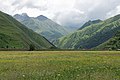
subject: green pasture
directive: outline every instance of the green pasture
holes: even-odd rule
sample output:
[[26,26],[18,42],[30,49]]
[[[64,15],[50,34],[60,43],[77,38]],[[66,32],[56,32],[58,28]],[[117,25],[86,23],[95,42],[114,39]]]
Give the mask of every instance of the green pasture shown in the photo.
[[120,80],[120,52],[118,51],[77,51],[35,51],[31,52],[27,51],[1,51],[0,54],[0,80]]

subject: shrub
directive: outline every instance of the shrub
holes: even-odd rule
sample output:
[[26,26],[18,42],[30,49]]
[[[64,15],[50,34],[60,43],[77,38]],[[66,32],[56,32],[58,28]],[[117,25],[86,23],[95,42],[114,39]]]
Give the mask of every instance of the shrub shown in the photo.
[[31,51],[35,50],[35,46],[32,44],[30,44],[29,47],[29,51]]

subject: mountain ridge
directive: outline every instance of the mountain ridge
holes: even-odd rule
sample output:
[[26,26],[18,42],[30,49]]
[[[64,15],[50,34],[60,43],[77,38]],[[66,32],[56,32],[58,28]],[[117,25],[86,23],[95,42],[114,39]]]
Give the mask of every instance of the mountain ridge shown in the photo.
[[102,22],[102,20],[98,19],[96,20],[89,20],[88,22],[84,23],[82,27],[77,30],[80,30],[90,25],[95,24]]
[[110,18],[99,23],[90,25],[84,28],[73,33],[63,37],[57,40],[55,43],[59,48],[66,49],[90,49],[99,45],[105,42],[109,39],[114,36],[115,32],[118,30],[120,30],[120,15],[116,15],[116,16]]
[[5,49],[26,49],[28,50],[31,44],[34,45],[35,49],[48,49],[52,47],[56,47],[54,46],[49,42],[42,36],[34,32],[30,29],[29,29],[25,26],[16,20],[11,16],[7,14],[0,11],[0,24],[1,22],[0,26],[1,30],[0,28],[0,48]]
[[64,35],[68,34],[69,32],[66,28],[56,23],[50,19],[49,19],[46,17],[42,15],[41,15],[37,17],[29,17],[29,19],[23,19],[22,17],[22,19],[18,17],[14,16],[14,18],[21,22],[22,24],[26,25],[26,26],[39,34],[43,35],[45,37],[50,41],[52,42],[53,41],[63,36]]

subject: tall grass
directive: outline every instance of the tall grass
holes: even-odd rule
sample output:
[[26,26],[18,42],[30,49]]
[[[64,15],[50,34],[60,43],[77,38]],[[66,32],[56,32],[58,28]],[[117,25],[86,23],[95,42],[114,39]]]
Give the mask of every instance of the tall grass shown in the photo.
[[0,79],[3,80],[120,80],[120,52],[114,51],[110,52],[108,51],[77,51],[35,51],[31,52],[27,51],[3,51],[1,52],[0,53]]

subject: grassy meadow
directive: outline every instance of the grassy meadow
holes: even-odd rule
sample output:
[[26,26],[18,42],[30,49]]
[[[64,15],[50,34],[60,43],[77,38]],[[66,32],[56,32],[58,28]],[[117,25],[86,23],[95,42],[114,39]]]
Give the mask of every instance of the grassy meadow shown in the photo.
[[1,51],[0,54],[0,80],[120,80],[120,52],[118,51],[110,51],[112,52],[106,51],[35,51],[31,52],[27,51]]

